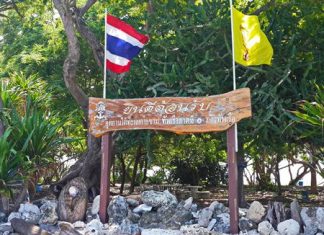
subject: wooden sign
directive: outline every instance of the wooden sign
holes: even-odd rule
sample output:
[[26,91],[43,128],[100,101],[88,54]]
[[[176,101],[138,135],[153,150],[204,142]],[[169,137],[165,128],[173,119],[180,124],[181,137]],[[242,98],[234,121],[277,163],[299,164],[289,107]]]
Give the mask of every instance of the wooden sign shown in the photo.
[[226,130],[239,121],[244,118],[252,117],[250,91],[248,88],[244,88],[220,95],[205,97],[167,97],[134,99],[113,99],[91,98],[89,100],[90,133],[97,137],[101,136],[110,131],[123,130],[148,129],[162,130],[174,132],[180,134],[188,133],[217,132]]

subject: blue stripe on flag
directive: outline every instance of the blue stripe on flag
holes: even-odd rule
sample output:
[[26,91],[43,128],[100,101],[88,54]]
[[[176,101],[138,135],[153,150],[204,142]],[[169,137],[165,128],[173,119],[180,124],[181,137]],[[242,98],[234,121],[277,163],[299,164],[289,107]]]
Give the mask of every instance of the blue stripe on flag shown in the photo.
[[129,43],[119,38],[109,35],[107,35],[107,49],[110,53],[126,58],[130,60],[137,55],[138,55],[141,50],[142,49]]

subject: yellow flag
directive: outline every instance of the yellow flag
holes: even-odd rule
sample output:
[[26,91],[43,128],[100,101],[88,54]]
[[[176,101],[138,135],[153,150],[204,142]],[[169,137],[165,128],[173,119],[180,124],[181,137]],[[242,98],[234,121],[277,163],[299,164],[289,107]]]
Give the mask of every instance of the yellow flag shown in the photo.
[[245,15],[233,7],[233,23],[234,39],[235,61],[240,64],[246,66],[265,64],[270,65],[273,53],[273,49],[265,34],[263,32],[260,27],[260,24],[257,16],[251,15],[252,16]]

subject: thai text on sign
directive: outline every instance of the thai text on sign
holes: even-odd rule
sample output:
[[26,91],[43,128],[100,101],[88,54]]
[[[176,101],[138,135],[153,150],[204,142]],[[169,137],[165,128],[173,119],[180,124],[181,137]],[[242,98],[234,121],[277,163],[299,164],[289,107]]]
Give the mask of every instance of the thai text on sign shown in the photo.
[[90,133],[95,136],[98,137],[110,131],[123,130],[146,129],[152,129],[169,131],[177,133],[192,133],[218,131],[224,131],[242,119],[251,117],[251,112],[250,89],[244,88],[220,95],[205,97],[164,97],[136,99],[113,99],[91,98],[89,100]]

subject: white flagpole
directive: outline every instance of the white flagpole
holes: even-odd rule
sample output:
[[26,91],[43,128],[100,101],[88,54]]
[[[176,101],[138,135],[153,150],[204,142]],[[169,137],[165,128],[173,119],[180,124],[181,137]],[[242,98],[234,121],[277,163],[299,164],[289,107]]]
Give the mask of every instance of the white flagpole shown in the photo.
[[105,32],[104,41],[105,39],[104,44],[104,76],[103,93],[103,98],[106,98],[106,88],[107,72],[106,64],[107,58],[106,58],[107,42],[107,26],[106,28],[107,24],[107,9],[105,9],[105,18],[104,16],[105,24]]
[[[233,79],[233,90],[236,90],[236,78],[235,61],[235,55],[234,38],[234,31],[233,14],[233,4],[232,0],[230,0],[230,4],[231,18],[231,30],[232,48],[232,61]],[[237,128],[237,124],[236,122],[234,127],[235,129],[235,151],[238,152],[238,135]]]

